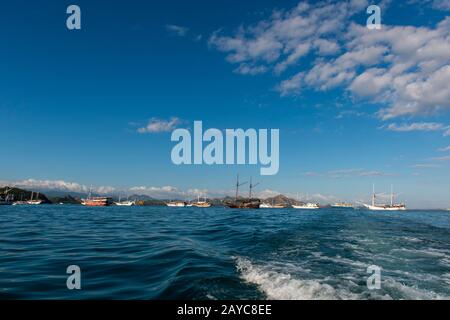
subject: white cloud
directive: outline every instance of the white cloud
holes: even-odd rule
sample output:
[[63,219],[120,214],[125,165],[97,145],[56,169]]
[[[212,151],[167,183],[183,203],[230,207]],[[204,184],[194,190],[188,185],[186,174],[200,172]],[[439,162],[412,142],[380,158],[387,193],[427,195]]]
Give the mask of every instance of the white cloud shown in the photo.
[[321,173],[315,172],[305,172],[303,175],[310,177],[323,177],[335,179],[345,178],[352,177],[370,177],[387,176],[391,176],[395,174],[391,173],[388,173],[377,170],[368,170],[360,168],[351,168],[349,169],[345,169],[333,170]]
[[436,131],[444,129],[444,125],[440,123],[428,122],[417,122],[419,123],[401,124],[401,125],[394,123],[389,124],[386,128],[387,130],[392,131],[402,132],[421,131]]
[[431,159],[431,160],[438,161],[450,161],[450,156],[443,156],[441,157],[436,157]]
[[363,112],[355,110],[344,110],[340,112],[339,112],[337,116],[334,118],[339,119],[341,119],[345,117],[360,117],[367,116],[367,114]]
[[442,10],[446,11],[450,11],[450,0],[433,0],[432,3],[433,8]]
[[166,199],[177,198],[183,195],[182,198],[184,197],[183,192],[178,189],[178,188],[171,186],[156,187],[142,186],[135,186],[137,187],[132,187],[128,189],[128,192],[140,195],[145,195],[156,198]]
[[325,2],[313,5],[301,1],[293,10],[283,11],[274,11],[269,19],[260,21],[256,25],[240,28],[234,36],[223,36],[220,31],[215,32],[209,39],[210,45],[227,54],[227,60],[232,63],[242,63],[247,61],[268,63],[278,61],[277,67],[279,72],[283,71],[288,65],[292,65],[311,50],[323,55],[335,53],[339,50],[339,44],[326,36],[334,35],[342,30],[347,19],[365,7],[368,1],[351,1],[334,4]]
[[450,127],[446,128],[446,130],[443,135],[444,135],[444,137],[450,136]]
[[[203,197],[206,196],[215,196],[220,197],[226,194],[232,194],[232,192],[218,191],[210,191],[206,189],[193,188],[185,190],[181,190],[177,187],[169,186],[156,187],[152,186],[137,186],[129,188],[118,188],[110,186],[93,186],[91,191],[95,194],[108,195],[108,196],[122,194],[131,194],[145,195],[159,199],[191,199],[195,198],[199,195]],[[52,191],[57,191],[71,193],[80,193],[87,194],[91,188],[89,186],[73,182],[68,182],[61,180],[47,180],[25,179],[26,180],[9,181],[0,180],[0,185],[15,187],[33,190]]]
[[189,28],[177,25],[171,24],[169,24],[164,27],[168,30],[168,31],[175,35],[182,37],[186,36],[186,35],[189,30]]
[[267,71],[267,67],[263,66],[254,66],[243,63],[244,64],[240,64],[234,71],[236,73],[244,75],[255,75],[264,73]]
[[[366,26],[353,23],[352,19],[355,14],[364,12],[368,1],[322,1],[315,3],[300,2],[294,9],[274,11],[270,17],[249,26],[242,26],[232,35],[224,35],[222,31],[215,32],[210,38],[209,44],[218,50],[226,53],[226,59],[246,72],[240,73],[253,75],[271,70],[279,74],[289,68],[294,68],[293,75],[280,81],[276,87],[282,96],[297,95],[307,88],[315,90],[328,90],[339,86],[352,95],[382,105],[377,115],[384,120],[405,116],[428,115],[450,110],[450,29],[450,17],[446,18],[434,27],[398,26],[383,25],[382,30],[369,30]],[[446,8],[449,4],[448,0],[436,0],[432,3],[435,8]],[[312,57],[303,64],[298,63],[307,56]],[[446,134],[450,136],[450,129]]]
[[450,146],[446,146],[448,147],[445,147],[438,149],[438,151],[443,152],[445,152],[450,151]]
[[294,199],[305,202],[311,202],[325,204],[333,203],[339,201],[339,197],[338,197],[334,195],[329,195],[318,193],[314,193],[310,194],[306,193],[300,193],[298,194],[290,193],[285,195],[288,196],[288,197]]
[[[14,186],[20,188],[32,188],[44,190],[52,190],[66,192],[86,193],[89,192],[90,187],[85,185],[73,182],[68,182],[61,180],[47,180],[25,179],[27,180],[11,181],[1,181],[0,184],[5,185]],[[93,192],[101,194],[109,194],[115,191],[116,189],[112,187],[108,186],[102,186],[98,187],[93,187],[92,190]]]
[[281,96],[286,96],[299,93],[300,89],[302,85],[303,73],[298,73],[298,74],[288,79],[281,82],[277,88],[278,91],[280,92]]
[[411,166],[411,168],[438,168],[441,167],[435,164],[430,164],[424,163],[426,164],[416,164]]
[[433,9],[445,11],[450,11],[450,0],[409,0],[408,3],[412,5],[424,6],[425,5],[431,6]]
[[138,128],[137,131],[140,133],[154,133],[169,132],[175,129],[181,124],[181,120],[177,117],[173,117],[168,120],[161,119],[155,118],[150,119],[148,123],[145,127]]

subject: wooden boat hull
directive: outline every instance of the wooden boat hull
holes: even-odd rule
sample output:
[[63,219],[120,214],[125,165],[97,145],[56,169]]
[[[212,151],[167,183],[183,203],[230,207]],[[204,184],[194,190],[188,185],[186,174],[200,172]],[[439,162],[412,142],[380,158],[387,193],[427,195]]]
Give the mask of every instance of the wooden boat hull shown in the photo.
[[253,201],[249,202],[240,202],[230,203],[226,204],[227,207],[235,209],[259,209],[260,207],[260,202],[256,201]]
[[211,207],[211,204],[193,204],[194,207],[203,208],[207,208]]

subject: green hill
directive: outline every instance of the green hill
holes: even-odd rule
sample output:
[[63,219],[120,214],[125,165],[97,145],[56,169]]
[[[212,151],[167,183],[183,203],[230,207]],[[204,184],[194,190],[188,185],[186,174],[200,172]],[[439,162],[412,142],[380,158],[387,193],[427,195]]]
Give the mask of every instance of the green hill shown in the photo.
[[52,203],[46,196],[45,194],[39,193],[17,188],[11,188],[6,186],[4,187],[0,187],[0,194],[5,194],[5,192],[8,192],[8,195],[12,195],[14,201],[19,201],[24,200],[22,201],[30,200],[33,192],[33,199],[39,199],[43,201],[43,203],[50,204]]

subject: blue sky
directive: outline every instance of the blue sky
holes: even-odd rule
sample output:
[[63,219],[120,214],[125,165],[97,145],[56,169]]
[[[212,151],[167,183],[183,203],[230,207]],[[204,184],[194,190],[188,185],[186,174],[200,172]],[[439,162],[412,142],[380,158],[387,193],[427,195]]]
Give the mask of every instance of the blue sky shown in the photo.
[[[0,181],[20,186],[83,191],[91,184],[103,191],[120,193],[126,190],[162,197],[188,197],[201,191],[211,195],[227,194],[232,190],[236,174],[259,181],[258,191],[261,197],[279,192],[328,203],[336,200],[367,201],[374,182],[379,192],[388,192],[392,183],[410,207],[450,207],[449,133],[450,86],[450,26],[450,2],[445,0],[397,2],[382,1],[382,30],[365,29],[367,3],[363,0],[333,2],[265,1],[166,1],[158,3],[139,1],[17,1],[3,4],[0,14],[0,36],[3,44],[0,53],[0,134],[3,138]],[[204,128],[280,128],[280,172],[274,176],[259,176],[259,166],[176,166],[172,164],[170,132],[177,127],[191,128],[194,120],[202,120]],[[71,4],[79,4],[82,14],[82,30],[70,31],[66,28],[66,7]],[[149,125],[152,130],[138,130]]]

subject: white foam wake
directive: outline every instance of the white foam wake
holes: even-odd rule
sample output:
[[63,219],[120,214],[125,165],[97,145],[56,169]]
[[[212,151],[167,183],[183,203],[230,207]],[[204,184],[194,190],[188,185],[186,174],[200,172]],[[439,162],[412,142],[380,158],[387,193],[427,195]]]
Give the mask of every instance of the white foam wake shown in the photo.
[[316,280],[308,280],[294,279],[291,275],[275,271],[269,267],[265,267],[254,265],[247,259],[238,256],[236,259],[237,268],[240,273],[242,278],[247,282],[257,285],[260,290],[266,294],[268,299],[279,300],[325,300],[348,299],[357,299],[357,296],[349,292],[342,292],[327,284],[321,283]]
[[[382,299],[401,299],[414,300],[449,299],[450,297],[436,293],[435,292],[406,285],[389,277],[384,278],[381,285],[382,290],[369,291],[365,286],[359,286],[354,282],[348,280],[345,284],[334,287],[326,283],[329,279],[299,279],[298,276],[293,276],[283,268],[280,268],[278,264],[270,264],[258,265],[243,257],[235,257],[236,265],[238,271],[245,282],[253,284],[271,300],[335,300]],[[345,280],[344,276],[341,280]]]

